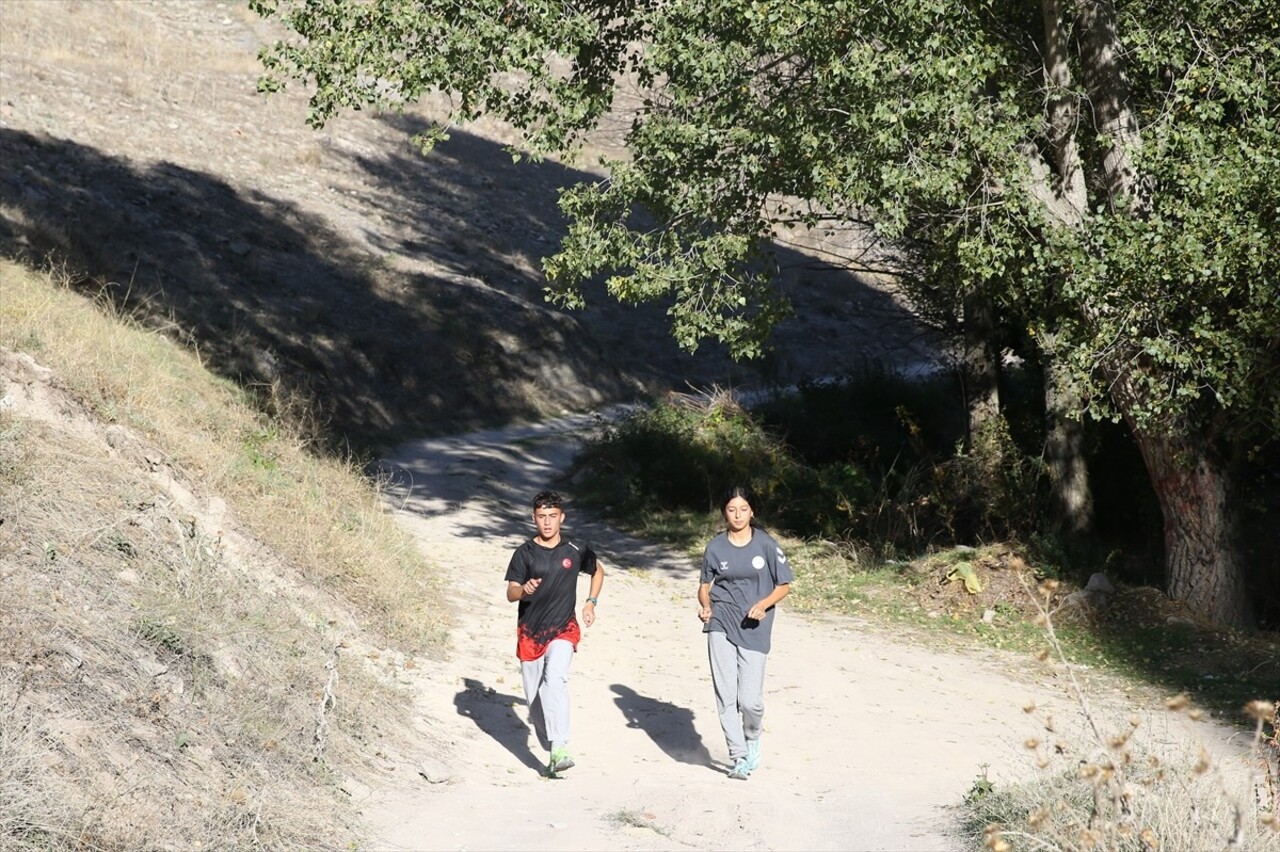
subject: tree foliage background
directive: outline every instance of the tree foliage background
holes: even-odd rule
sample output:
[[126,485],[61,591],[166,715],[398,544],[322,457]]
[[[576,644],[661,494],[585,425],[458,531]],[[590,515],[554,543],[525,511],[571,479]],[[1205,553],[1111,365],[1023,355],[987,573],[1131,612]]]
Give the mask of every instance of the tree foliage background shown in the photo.
[[606,163],[608,178],[563,192],[569,235],[545,264],[553,299],[576,306],[582,282],[603,275],[619,300],[670,299],[672,332],[686,348],[716,337],[744,356],[758,355],[787,303],[773,285],[772,242],[791,228],[872,235],[876,247],[845,261],[898,275],[921,315],[949,325],[976,294],[993,306],[1000,344],[1048,365],[1072,411],[1126,421],[1142,451],[1165,516],[1167,589],[1215,621],[1248,624],[1248,593],[1230,484],[1280,438],[1280,13],[1272,0],[901,0],[867,3],[838,0],[639,0],[635,2],[254,0],[257,9],[282,21],[295,36],[264,50],[264,90],[299,78],[312,86],[310,122],[318,126],[343,109],[402,107],[437,89],[453,94],[454,121],[492,113],[523,129],[534,153],[570,152],[612,107],[622,82],[644,93],[630,120],[626,158]]

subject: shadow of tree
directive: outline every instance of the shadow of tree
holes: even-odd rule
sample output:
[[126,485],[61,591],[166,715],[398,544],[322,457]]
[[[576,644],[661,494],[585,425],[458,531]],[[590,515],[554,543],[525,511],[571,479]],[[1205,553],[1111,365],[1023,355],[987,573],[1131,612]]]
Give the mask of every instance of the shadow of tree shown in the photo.
[[[441,438],[422,439],[400,445],[397,455],[378,464],[388,498],[401,510],[425,518],[455,516],[451,534],[457,537],[500,541],[503,547],[513,548],[534,532],[529,501],[539,491],[554,487],[579,445],[580,434],[597,426],[595,417],[581,413],[524,425]],[[695,582],[699,562],[664,545],[629,536],[570,502],[566,507],[566,535],[571,539],[588,542],[600,553],[609,570],[639,568],[676,579]],[[481,511],[459,512],[465,503],[480,504]]]
[[[69,267],[77,287],[198,349],[210,368],[271,400],[298,398],[314,408],[330,446],[365,445],[397,429],[430,433],[541,415],[548,406],[564,407],[634,393],[635,387],[588,347],[571,346],[581,327],[576,318],[437,269],[405,277],[318,214],[294,202],[234,186],[214,176],[166,163],[139,164],[72,142],[0,128],[0,160],[10,165],[0,178],[0,251]],[[531,389],[545,386],[549,398],[537,401]],[[549,378],[563,373],[559,387]]]
[[[760,362],[736,363],[725,347],[710,340],[702,344],[695,356],[681,350],[669,335],[668,301],[625,305],[609,296],[602,280],[584,286],[587,308],[578,316],[590,337],[632,377],[651,390],[681,389],[693,385],[757,386],[833,374],[873,358],[901,363],[925,360],[936,354],[937,339],[886,291],[871,286],[852,272],[778,243],[773,246],[781,271],[779,286],[796,308],[796,316],[782,321],[774,332],[775,351]],[[383,217],[398,218],[408,243],[383,243],[389,251],[445,257],[462,252],[472,273],[536,304],[543,301],[542,259],[556,250],[567,226],[557,204],[561,188],[601,179],[601,175],[548,162],[515,161],[505,146],[464,132],[454,131],[424,159],[410,146],[359,159],[368,179],[385,187]],[[403,113],[379,118],[407,139],[428,128],[427,120]],[[435,177],[430,181],[404,182],[402,175],[426,169]],[[453,189],[448,202],[441,203],[440,186]],[[477,245],[487,250],[476,258]],[[525,277],[507,282],[513,273]]]
[[554,249],[565,227],[556,205],[558,189],[595,176],[550,162],[514,164],[502,145],[458,130],[429,157],[422,157],[407,139],[420,125],[405,117],[385,117],[392,142],[327,156],[363,189],[287,199],[174,163],[127,159],[74,141],[0,127],[0,252],[68,267],[76,286],[197,349],[211,369],[258,394],[267,408],[297,401],[313,412],[323,443],[335,449],[382,447],[409,435],[444,434],[575,410],[691,384],[751,385],[817,371],[832,372],[889,339],[887,317],[911,320],[892,300],[845,272],[808,272],[788,284],[801,315],[778,330],[779,354],[772,362],[737,365],[714,345],[686,354],[669,338],[664,305],[622,306],[593,284],[585,312],[556,311],[544,302],[539,260]]

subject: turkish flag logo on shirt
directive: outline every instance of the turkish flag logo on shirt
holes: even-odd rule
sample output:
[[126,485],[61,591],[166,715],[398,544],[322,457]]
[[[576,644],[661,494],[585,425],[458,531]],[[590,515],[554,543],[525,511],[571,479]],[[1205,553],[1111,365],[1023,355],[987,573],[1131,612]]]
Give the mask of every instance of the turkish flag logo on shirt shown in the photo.
[[565,570],[572,568],[572,559],[565,557],[562,562],[562,566]]

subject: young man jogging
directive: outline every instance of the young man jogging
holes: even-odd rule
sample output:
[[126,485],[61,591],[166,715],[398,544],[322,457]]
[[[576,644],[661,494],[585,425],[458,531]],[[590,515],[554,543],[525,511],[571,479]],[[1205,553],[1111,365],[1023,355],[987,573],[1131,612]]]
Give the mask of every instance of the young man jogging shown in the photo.
[[568,752],[570,712],[568,693],[569,666],[581,635],[575,614],[577,579],[581,573],[591,576],[589,594],[582,609],[582,620],[588,628],[595,622],[595,610],[604,579],[604,570],[591,547],[562,538],[561,527],[565,517],[561,495],[553,491],[542,491],[533,499],[533,520],[538,533],[515,550],[506,574],[508,602],[519,602],[517,625],[517,655],[521,663],[524,690],[531,712],[535,698],[539,700],[551,750],[547,773],[551,777],[575,765]]

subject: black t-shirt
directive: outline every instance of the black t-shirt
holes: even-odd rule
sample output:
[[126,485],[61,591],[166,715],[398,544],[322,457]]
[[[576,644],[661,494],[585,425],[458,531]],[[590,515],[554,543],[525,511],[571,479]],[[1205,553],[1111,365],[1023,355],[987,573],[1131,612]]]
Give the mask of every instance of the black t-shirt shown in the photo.
[[519,601],[517,626],[521,638],[541,648],[567,630],[571,623],[575,625],[576,595],[577,580],[580,573],[592,575],[596,572],[597,556],[590,547],[563,539],[554,547],[543,547],[530,538],[513,553],[505,578],[509,582],[524,583],[531,579],[540,579],[541,583],[533,594]]

